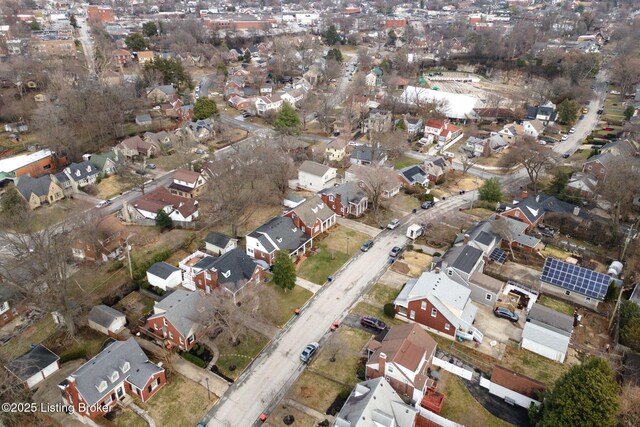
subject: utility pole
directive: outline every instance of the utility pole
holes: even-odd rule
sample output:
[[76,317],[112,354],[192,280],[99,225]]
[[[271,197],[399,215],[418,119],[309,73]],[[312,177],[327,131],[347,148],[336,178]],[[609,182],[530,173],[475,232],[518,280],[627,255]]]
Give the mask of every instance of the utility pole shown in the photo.
[[133,274],[132,269],[131,256],[130,251],[131,253],[131,248],[129,244],[129,238],[133,236],[134,235],[129,235],[125,240],[125,241],[127,252],[128,263],[130,275],[131,280],[133,280]]

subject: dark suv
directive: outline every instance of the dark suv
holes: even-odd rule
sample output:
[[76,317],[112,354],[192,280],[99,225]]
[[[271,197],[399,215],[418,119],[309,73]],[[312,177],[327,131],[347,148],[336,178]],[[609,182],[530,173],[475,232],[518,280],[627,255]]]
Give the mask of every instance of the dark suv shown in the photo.
[[382,331],[386,329],[386,324],[380,320],[374,317],[370,316],[366,316],[362,317],[360,322],[363,327],[366,327],[380,331]]

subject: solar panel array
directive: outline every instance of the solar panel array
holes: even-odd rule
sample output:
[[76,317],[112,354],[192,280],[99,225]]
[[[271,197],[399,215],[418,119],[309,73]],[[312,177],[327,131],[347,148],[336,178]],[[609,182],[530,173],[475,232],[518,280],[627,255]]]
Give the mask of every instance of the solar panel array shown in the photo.
[[500,248],[496,248],[490,253],[489,258],[500,264],[504,263],[506,260],[507,256],[506,252],[500,249]]
[[548,257],[545,261],[541,277],[541,281],[594,298],[603,300],[610,282],[612,280],[610,276]]

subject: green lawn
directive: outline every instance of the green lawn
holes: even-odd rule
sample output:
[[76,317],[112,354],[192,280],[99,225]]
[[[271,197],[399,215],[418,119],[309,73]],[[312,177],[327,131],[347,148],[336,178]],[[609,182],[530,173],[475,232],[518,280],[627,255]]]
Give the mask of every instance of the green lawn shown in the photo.
[[293,399],[319,412],[324,413],[329,407],[344,387],[343,385],[317,374],[313,373],[306,369],[289,390],[288,397]]
[[369,299],[379,304],[383,305],[394,301],[401,290],[384,285],[380,283],[376,283],[371,289],[368,293]]
[[420,160],[405,156],[401,156],[403,157],[400,157],[394,161],[394,168],[399,170],[409,166],[415,165],[420,163]]
[[297,274],[301,277],[306,279],[314,283],[321,285],[325,283],[329,275],[333,275],[350,257],[346,253],[330,249],[324,244],[320,244],[316,253],[303,261],[298,269]]
[[490,209],[480,208],[475,208],[467,210],[463,212],[480,218],[486,218],[494,214],[494,211],[488,210]]
[[312,296],[312,292],[299,286],[295,286],[292,290],[285,291],[278,287],[273,285],[272,280],[262,287],[261,291],[264,291],[267,296],[269,304],[261,304],[259,310],[261,315],[275,325],[279,327],[283,326],[294,314],[295,309],[302,307]]
[[573,316],[574,312],[574,307],[570,304],[560,300],[550,297],[546,295],[543,295],[538,298],[537,302],[545,306],[557,311],[568,315]]
[[468,426],[499,427],[506,427],[512,425],[494,416],[490,413],[473,397],[459,378],[453,374],[446,373],[446,382],[444,390],[438,390],[443,392],[446,396],[442,411],[440,415],[452,421]]
[[146,427],[148,426],[147,422],[138,415],[128,408],[124,408],[122,412],[118,416],[115,420],[115,427]]
[[378,307],[368,303],[364,302],[360,302],[351,310],[350,314],[360,316],[372,316],[377,318],[383,321],[388,325],[396,325],[406,323],[401,320],[395,318],[391,318],[385,315],[382,307]]
[[322,346],[319,353],[315,356],[310,365],[311,369],[324,375],[340,383],[354,385],[360,381],[357,376],[357,371],[361,356],[363,357],[362,350],[371,337],[372,333],[352,328],[346,326],[342,326],[332,335],[327,343]]
[[[243,371],[249,364],[262,350],[268,342],[268,338],[252,330],[247,329],[246,335],[242,337],[240,344],[236,346],[232,346],[227,338],[222,336],[215,340],[221,355],[216,363],[220,371],[230,378],[237,379]],[[232,371],[229,369],[233,364],[236,368]]]
[[42,342],[52,335],[56,331],[56,326],[52,316],[49,314],[45,314],[41,319],[32,324],[19,335],[10,340],[6,345],[0,347],[0,354],[11,360],[27,352],[32,344],[38,344]]

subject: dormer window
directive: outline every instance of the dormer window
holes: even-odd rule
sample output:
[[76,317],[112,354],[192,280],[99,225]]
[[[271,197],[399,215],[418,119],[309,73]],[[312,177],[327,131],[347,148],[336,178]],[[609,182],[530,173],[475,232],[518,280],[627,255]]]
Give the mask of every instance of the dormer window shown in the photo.
[[227,272],[222,272],[222,274],[225,278],[229,278],[231,274],[231,271],[229,270],[225,271]]
[[279,244],[280,243],[282,242],[282,238],[281,237],[277,237],[276,240]]
[[97,390],[99,393],[103,393],[107,388],[107,382],[103,380],[99,384],[95,386]]
[[116,382],[119,378],[119,374],[117,370],[115,371],[113,371],[109,378],[112,383]]
[[81,175],[81,174],[80,170],[77,170],[76,172],[76,176],[80,177]]
[[87,166],[87,172],[89,172],[90,174],[91,170],[91,166]]
[[125,373],[129,371],[130,369],[130,363],[127,361],[126,361],[121,365],[120,370],[123,372],[121,373]]

